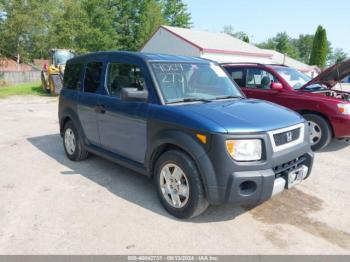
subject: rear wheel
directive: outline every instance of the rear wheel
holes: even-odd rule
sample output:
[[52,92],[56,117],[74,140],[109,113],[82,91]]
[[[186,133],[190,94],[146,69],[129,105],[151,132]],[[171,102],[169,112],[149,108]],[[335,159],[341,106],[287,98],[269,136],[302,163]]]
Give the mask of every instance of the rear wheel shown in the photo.
[[318,115],[314,114],[303,114],[304,118],[308,121],[310,140],[312,150],[316,151],[321,149],[327,146],[330,142],[332,138],[332,133],[331,128],[326,120],[322,117]]
[[176,150],[172,150],[163,154],[158,160],[156,164],[155,171],[156,172],[154,177],[158,195],[164,208],[171,214],[179,218],[189,218],[197,216],[206,210],[209,205],[205,197],[202,182],[197,169],[192,159],[182,152]]
[[49,77],[49,87],[51,95],[59,95],[59,94],[61,91],[63,85],[61,76],[57,74],[51,74]]
[[65,151],[68,158],[73,161],[81,161],[87,158],[88,156],[88,152],[84,149],[83,145],[82,140],[77,131],[77,130],[72,121],[68,121],[65,125],[64,127],[63,134],[63,142]]

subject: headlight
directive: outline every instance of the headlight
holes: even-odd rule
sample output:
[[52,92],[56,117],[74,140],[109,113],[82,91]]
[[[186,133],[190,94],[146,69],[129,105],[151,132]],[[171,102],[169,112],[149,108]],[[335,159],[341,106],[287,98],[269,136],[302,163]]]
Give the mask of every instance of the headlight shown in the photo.
[[338,104],[338,108],[339,112],[346,115],[350,115],[350,104]]
[[262,144],[261,140],[257,139],[250,139],[248,140],[227,140],[226,142],[226,146],[227,150],[233,159],[237,161],[254,161],[261,160],[262,154]]

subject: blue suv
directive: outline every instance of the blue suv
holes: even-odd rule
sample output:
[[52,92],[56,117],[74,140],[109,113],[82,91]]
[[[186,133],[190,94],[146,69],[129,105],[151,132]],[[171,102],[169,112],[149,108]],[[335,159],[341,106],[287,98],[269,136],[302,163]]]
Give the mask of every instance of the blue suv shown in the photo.
[[200,214],[211,204],[233,203],[241,205],[255,205],[288,188],[292,187],[308,177],[312,169],[313,157],[309,142],[307,126],[304,119],[298,114],[278,105],[258,100],[246,99],[244,95],[218,64],[208,60],[192,57],[126,52],[98,52],[76,57],[68,61],[65,72],[63,89],[59,99],[59,123],[65,151],[68,158],[74,161],[86,159],[90,153],[101,156],[154,179],[159,198],[165,209],[177,218],[189,218]]

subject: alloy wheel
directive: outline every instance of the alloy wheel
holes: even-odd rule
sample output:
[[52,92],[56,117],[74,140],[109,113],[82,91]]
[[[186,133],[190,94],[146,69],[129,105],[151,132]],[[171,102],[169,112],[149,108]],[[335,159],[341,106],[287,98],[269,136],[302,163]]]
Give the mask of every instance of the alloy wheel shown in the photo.
[[312,146],[317,144],[321,139],[322,135],[322,131],[319,125],[316,123],[312,121],[308,121],[310,136],[310,142]]
[[180,167],[175,164],[165,164],[161,170],[160,179],[160,185],[161,191],[165,200],[166,200],[168,204],[175,208],[180,208],[184,207],[187,203],[189,199],[190,192],[189,183],[186,175]]
[[65,146],[66,150],[69,155],[73,155],[75,151],[76,147],[76,141],[74,133],[72,129],[71,128],[67,128],[65,132],[64,139]]

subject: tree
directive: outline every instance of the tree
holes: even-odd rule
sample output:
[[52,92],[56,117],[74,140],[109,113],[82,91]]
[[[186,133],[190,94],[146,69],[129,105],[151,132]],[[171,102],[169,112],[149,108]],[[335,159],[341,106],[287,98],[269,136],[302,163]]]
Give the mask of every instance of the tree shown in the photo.
[[118,48],[118,41],[119,37],[115,28],[115,15],[117,11],[117,6],[113,0],[82,0],[82,7],[83,11],[87,17],[87,27],[82,38],[83,42],[79,45],[90,51],[96,51],[103,50],[101,51],[116,49]]
[[162,11],[165,20],[168,25],[173,26],[188,28],[190,28],[192,24],[191,21],[191,14],[188,12],[186,3],[185,5],[182,0],[162,0],[161,2],[163,6]]
[[293,43],[292,39],[288,36],[286,32],[281,32],[283,33],[279,33],[274,37],[269,39],[265,42],[256,45],[259,47],[265,49],[270,49],[275,50],[283,54],[286,54],[291,57],[295,59],[299,59],[299,52],[295,45],[293,45]]
[[0,11],[0,22],[5,21],[5,20],[7,17],[7,16],[6,12],[2,11]]
[[91,51],[116,49],[129,50],[138,50],[157,28],[162,24],[167,24],[175,26],[190,27],[191,23],[191,17],[186,5],[180,0],[62,0],[0,0],[0,43],[1,53],[6,52],[6,56],[19,57],[27,62],[34,58],[47,58],[49,48],[65,48],[74,49],[81,53]]
[[135,51],[139,49],[150,36],[161,24],[166,23],[162,13],[162,4],[155,0],[133,0],[123,1],[121,0],[117,11],[116,18],[116,29],[119,36],[119,45],[122,50],[131,50]]
[[259,43],[255,45],[260,48],[265,49],[277,50],[276,45],[276,41],[275,43],[274,38],[271,38],[269,39],[265,42]]
[[348,55],[344,50],[340,48],[336,48],[332,54],[332,55],[329,60],[329,65],[331,65],[342,62],[343,61],[348,57]]
[[79,52],[117,49],[118,45],[118,36],[115,23],[116,5],[111,0],[83,0],[79,1],[69,0],[63,0],[53,12],[53,20],[49,29],[49,41],[51,47],[74,49]]
[[119,7],[117,10],[115,20],[117,34],[120,36],[119,41],[119,45],[121,50],[136,50],[136,30],[138,25],[137,23],[139,6],[141,2],[137,0],[133,0],[123,1],[122,0],[118,2]]
[[52,22],[49,28],[49,36],[50,48],[63,48],[74,49],[79,52],[83,52],[87,51],[84,34],[88,29],[88,25],[89,19],[85,11],[82,6],[81,1],[67,0],[63,0],[57,4],[59,5],[52,11]]
[[[282,33],[278,33],[275,37],[271,38],[264,42],[255,45],[259,47],[265,49],[270,49],[282,52],[282,53],[286,53],[290,56],[304,63],[309,64],[310,62],[311,52],[313,45],[314,39],[314,35],[301,35],[297,38],[292,38],[288,37],[288,43],[286,42],[287,37]],[[331,63],[334,56],[333,54],[333,50],[331,42],[327,41],[327,65]],[[277,47],[278,42],[279,42],[279,46]]]
[[225,33],[241,40],[248,43],[250,42],[249,36],[244,32],[242,31],[235,32],[233,26],[231,25],[225,25],[223,29],[223,33]]
[[46,48],[47,41],[43,40],[47,37],[46,14],[46,10],[49,10],[54,1],[50,0],[29,0],[25,1],[17,0],[0,0],[0,5],[3,13],[6,13],[6,18],[2,17],[0,39],[0,47],[12,56],[19,58],[23,61],[29,61],[33,54],[38,54],[42,53],[42,50]]
[[288,33],[282,32],[284,33],[278,33],[274,39],[274,40],[276,44],[276,50],[281,53],[286,54],[291,57],[297,59],[299,58],[299,54],[297,48],[293,45],[291,44],[291,40],[287,34]]
[[153,0],[143,0],[143,1],[140,7],[139,22],[136,32],[136,38],[137,40],[135,48],[138,51],[142,46],[156,30],[159,26],[165,23],[165,20],[162,14],[162,10],[160,4]]
[[242,40],[247,43],[250,43],[250,40],[248,36],[246,35],[244,36],[243,36]]
[[318,26],[314,39],[310,59],[310,63],[308,64],[315,65],[316,65],[322,68],[324,68],[326,64],[327,56],[327,49],[328,47],[326,30],[321,26]]
[[305,63],[309,63],[314,37],[315,36],[307,34],[305,35],[301,34],[297,39],[293,39],[292,41],[292,45],[293,45],[298,49],[299,55],[300,60]]
[[[0,39],[2,38],[3,38],[2,32],[4,31],[4,21],[6,20],[7,16],[7,14],[3,11],[2,6],[0,1]],[[4,52],[1,47],[1,40],[0,40],[0,65],[1,67],[2,59],[1,59],[4,55],[3,52]]]

